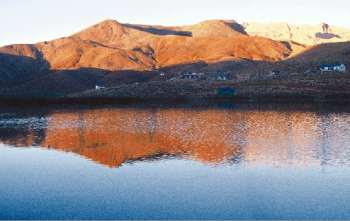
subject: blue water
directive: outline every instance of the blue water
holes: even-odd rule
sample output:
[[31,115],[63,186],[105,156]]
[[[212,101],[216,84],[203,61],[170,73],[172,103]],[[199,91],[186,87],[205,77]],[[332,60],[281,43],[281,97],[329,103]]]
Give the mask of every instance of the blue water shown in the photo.
[[217,110],[160,109],[143,110],[109,108],[98,110],[58,110],[43,114],[34,112],[29,114],[3,111],[0,118],[0,219],[350,219],[350,113],[341,113],[302,111],[250,111],[221,109]]

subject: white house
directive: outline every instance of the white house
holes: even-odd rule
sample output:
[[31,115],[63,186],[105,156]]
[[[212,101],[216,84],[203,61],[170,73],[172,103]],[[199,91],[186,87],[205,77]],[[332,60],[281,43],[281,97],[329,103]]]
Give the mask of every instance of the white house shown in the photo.
[[99,90],[107,88],[105,87],[96,85],[95,88],[95,90]]
[[334,64],[325,64],[320,66],[320,70],[323,72],[346,72],[346,68],[345,64],[336,63]]

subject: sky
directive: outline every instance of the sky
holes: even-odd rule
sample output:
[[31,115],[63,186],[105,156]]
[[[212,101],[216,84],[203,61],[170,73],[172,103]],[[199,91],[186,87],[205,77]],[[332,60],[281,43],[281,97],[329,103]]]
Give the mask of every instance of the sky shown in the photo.
[[287,22],[297,24],[318,24],[322,22],[350,28],[350,0],[172,0],[55,0],[0,0],[0,45],[19,43],[33,43],[46,40],[51,40],[59,37],[66,36],[106,19],[115,19],[120,22],[127,23],[171,25],[180,25],[191,24],[210,19],[233,19],[239,22]]

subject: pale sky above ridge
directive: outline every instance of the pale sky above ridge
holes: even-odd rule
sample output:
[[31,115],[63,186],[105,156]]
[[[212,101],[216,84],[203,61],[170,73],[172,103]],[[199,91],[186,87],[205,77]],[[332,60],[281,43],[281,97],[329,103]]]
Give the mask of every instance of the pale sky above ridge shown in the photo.
[[52,0],[0,0],[0,23],[1,27],[0,38],[0,45],[19,43],[33,43],[69,35],[94,24],[106,19],[115,19],[123,23],[153,24],[162,25],[182,25],[193,24],[204,20],[215,19],[233,19],[239,22],[286,22],[294,24],[318,24],[322,22],[326,22],[332,25],[341,26],[350,28],[350,0],[232,0],[177,0],[173,1],[163,0]]

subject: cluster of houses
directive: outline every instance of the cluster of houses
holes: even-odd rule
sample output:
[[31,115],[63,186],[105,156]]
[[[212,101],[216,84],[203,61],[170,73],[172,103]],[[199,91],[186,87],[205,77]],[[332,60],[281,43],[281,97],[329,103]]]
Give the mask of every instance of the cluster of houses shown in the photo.
[[[247,80],[254,77],[259,78],[263,76],[268,78],[271,77],[277,77],[283,74],[282,73],[282,72],[278,70],[273,70],[263,75],[257,74],[257,76],[249,74],[244,73],[246,74],[241,75],[237,73],[238,74],[233,74],[230,72],[212,72],[208,73],[194,72],[188,72],[190,71],[179,73],[174,76],[169,80],[193,80],[191,81],[198,80],[220,81],[235,80]],[[322,72],[320,73],[327,72],[336,72],[345,73],[347,70],[346,65],[342,63],[333,63],[329,64],[324,64],[318,67],[318,69]],[[312,73],[311,69],[309,72]],[[160,76],[164,76],[164,74]]]
[[225,81],[229,79],[228,73],[220,73],[214,72],[216,73],[204,73],[198,72],[200,73],[194,72],[183,72],[179,74],[178,74],[170,80],[204,80],[221,81]]
[[204,73],[188,72],[183,72],[185,73],[181,73],[180,79],[189,80],[199,80],[204,79],[204,75],[205,77]]
[[[220,81],[235,80],[242,81],[261,77],[259,74],[257,76],[249,74],[232,74],[232,72],[212,72],[206,73],[198,72],[192,72],[186,71],[188,72],[184,72],[170,75],[172,76],[169,80],[173,81],[176,80],[192,80],[194,81],[199,80]],[[329,64],[324,64],[319,66],[319,71],[324,72],[335,72],[346,73],[347,69],[346,65],[342,63],[333,63]],[[281,71],[273,70],[266,75],[262,75],[265,77],[274,77],[282,75]],[[101,90],[107,87],[100,85],[96,85],[94,90]],[[160,77],[165,78],[169,75],[163,72],[159,74]],[[311,69],[303,73],[312,73]]]
[[[323,64],[317,67],[309,69],[305,71],[304,70],[304,74],[308,74],[317,73],[317,70],[321,72],[322,73],[328,72],[332,72],[345,73],[347,70],[347,68],[345,64],[341,63],[331,63],[329,64]],[[276,77],[282,75],[282,72],[280,71],[272,70],[274,71],[270,71],[267,75],[263,75],[266,77]],[[289,75],[293,75],[293,73],[289,73]]]
[[335,63],[331,64],[324,64],[320,66],[320,71],[323,72],[342,72],[342,73],[346,72],[346,65],[341,63]]

